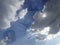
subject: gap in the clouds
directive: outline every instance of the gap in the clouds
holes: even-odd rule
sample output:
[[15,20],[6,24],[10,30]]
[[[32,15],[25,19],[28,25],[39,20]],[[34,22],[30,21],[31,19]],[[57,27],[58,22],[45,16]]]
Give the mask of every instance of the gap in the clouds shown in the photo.
[[[35,6],[33,3],[32,4],[30,3],[32,0],[30,1],[30,0],[26,0],[27,1],[27,3],[25,1],[26,5],[25,6],[27,6],[27,9],[28,10],[25,16],[24,16],[24,19],[19,19],[16,21],[15,22],[11,22],[11,27],[7,29],[8,31],[4,32],[7,33],[5,36],[9,34],[7,32],[9,32],[9,29],[11,30],[12,29],[15,31],[15,34],[17,34],[17,37],[16,38],[19,39],[20,37],[23,37],[25,35],[26,32],[26,29],[30,28],[31,25],[32,23],[35,20],[33,19],[34,14],[36,13],[37,11],[41,11],[42,10],[45,3],[45,0],[43,1],[42,0],[38,0],[39,1],[35,0],[35,2],[34,3],[37,3],[37,5]],[[41,4],[41,6],[40,5],[38,6],[38,4]],[[31,4],[31,5],[28,5],[29,3]],[[42,2],[40,3],[40,1]],[[41,3],[43,3],[42,5]],[[23,6],[24,9],[24,6]],[[31,6],[32,5],[32,7]],[[29,2],[30,1],[30,2]],[[36,1],[37,1],[37,2]],[[39,3],[38,3],[39,2]],[[33,4],[33,5],[32,5]],[[34,5],[34,6],[33,6]],[[34,7],[35,6],[35,7]],[[25,7],[26,8],[26,7]],[[18,16],[19,16],[19,15]],[[11,35],[10,36],[11,36]]]

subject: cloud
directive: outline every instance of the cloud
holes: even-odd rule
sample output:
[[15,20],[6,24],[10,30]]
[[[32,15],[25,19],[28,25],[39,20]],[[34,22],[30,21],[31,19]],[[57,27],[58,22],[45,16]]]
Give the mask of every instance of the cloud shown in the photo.
[[31,29],[31,28],[28,30],[26,31],[29,33],[28,38],[30,38],[31,40],[31,38],[35,39],[35,41],[39,42],[44,41],[47,36],[48,36],[48,32],[50,28],[51,27],[46,27],[40,31],[40,29]]
[[[44,12],[37,12],[34,17],[35,20],[33,25],[32,23],[31,29],[32,28],[34,28],[39,29],[37,28],[42,29],[46,27],[49,26],[51,27],[49,34],[57,34],[55,33],[59,32],[59,28],[60,20],[59,22],[60,18],[60,4],[59,6],[60,2],[59,4],[60,0],[56,1],[57,0],[49,0],[44,7],[45,7],[43,11]],[[43,16],[44,16],[44,17],[43,18]]]
[[6,45],[6,43],[3,38],[0,42],[0,45]]
[[60,32],[58,34],[58,35],[55,35],[56,37],[52,39],[43,41],[43,42],[36,43],[36,45],[60,45],[60,33],[59,35]]
[[11,25],[9,24],[13,21],[16,21],[15,14],[16,16],[16,12],[19,8],[21,4],[22,5],[23,2],[20,0],[21,1],[17,0],[0,0],[0,29],[5,29],[10,27]]
[[24,18],[25,14],[26,16],[27,10],[28,9],[24,9],[19,13],[19,17],[20,19]]
[[[33,31],[30,30],[30,31],[28,30],[28,32],[30,32],[30,35],[34,35],[35,36],[35,34],[39,34],[40,36],[41,34],[38,33],[41,33],[41,31],[43,31],[43,33],[44,33],[44,30],[43,29],[47,27],[50,27],[49,31],[47,32],[48,35],[46,36],[46,34],[43,35],[46,36],[45,38],[46,39],[47,37],[51,37],[51,38],[54,39],[51,37],[51,35],[53,36],[56,35],[59,31],[60,30],[60,5],[59,4],[60,4],[60,0],[57,0],[57,1],[56,0],[50,0],[46,3],[46,5],[44,6],[44,8],[42,12],[36,12],[36,14],[35,14],[34,19],[35,19],[34,23],[31,25],[31,27],[29,28],[34,29]],[[50,35],[50,34],[52,34]],[[39,31],[38,30],[39,30]],[[38,31],[38,32],[37,31]],[[31,33],[32,32],[32,33]],[[33,36],[32,36],[33,37]],[[44,40],[44,39],[43,40]]]

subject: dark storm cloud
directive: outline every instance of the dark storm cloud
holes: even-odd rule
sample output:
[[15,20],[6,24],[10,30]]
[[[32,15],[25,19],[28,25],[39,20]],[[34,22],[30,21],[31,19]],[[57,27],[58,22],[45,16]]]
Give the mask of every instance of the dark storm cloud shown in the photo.
[[[55,17],[56,14],[57,15],[55,19],[51,21],[50,27],[51,27],[50,31],[48,32],[51,34],[57,34],[55,33],[59,32],[60,28],[59,26],[60,22],[60,4],[59,6],[60,2],[59,4],[60,0],[55,1],[57,0],[52,0],[47,3],[47,8],[46,9],[47,13],[49,12],[53,14],[51,15],[54,15],[54,16],[52,16],[54,18]],[[50,5],[50,6],[49,7],[49,5]],[[48,14],[48,15],[49,15],[50,14]],[[51,19],[52,19],[52,18],[51,18]]]
[[37,12],[35,16],[34,17],[35,20],[33,26],[32,24],[31,28],[38,28],[36,29],[40,28],[44,29],[42,28],[49,26],[51,27],[49,34],[57,34],[55,33],[59,32],[59,28],[60,20],[60,0],[55,1],[57,0],[50,0],[46,3],[45,8],[43,12],[43,14],[46,13],[46,17],[44,18],[43,19],[42,14],[39,13],[41,12]]

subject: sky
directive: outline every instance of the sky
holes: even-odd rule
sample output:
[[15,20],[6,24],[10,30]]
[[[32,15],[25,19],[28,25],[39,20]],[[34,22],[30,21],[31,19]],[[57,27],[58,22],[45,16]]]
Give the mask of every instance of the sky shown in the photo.
[[0,45],[60,45],[60,6],[59,3],[60,5],[60,0],[55,1],[57,0],[0,0]]

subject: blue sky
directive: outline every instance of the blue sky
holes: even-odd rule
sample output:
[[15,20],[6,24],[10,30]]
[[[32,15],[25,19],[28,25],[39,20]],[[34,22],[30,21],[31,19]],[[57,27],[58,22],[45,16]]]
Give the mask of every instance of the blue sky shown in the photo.
[[4,0],[6,1],[1,0],[0,3],[1,1],[0,6],[1,4],[0,9],[0,45],[60,45],[59,41],[60,39],[60,35],[59,28],[60,20],[59,22],[60,18],[60,14],[59,16],[60,13],[59,11],[60,8],[59,3],[60,5],[59,1],[60,2],[59,0],[58,1],[54,0],[49,0],[51,1],[45,0]]

